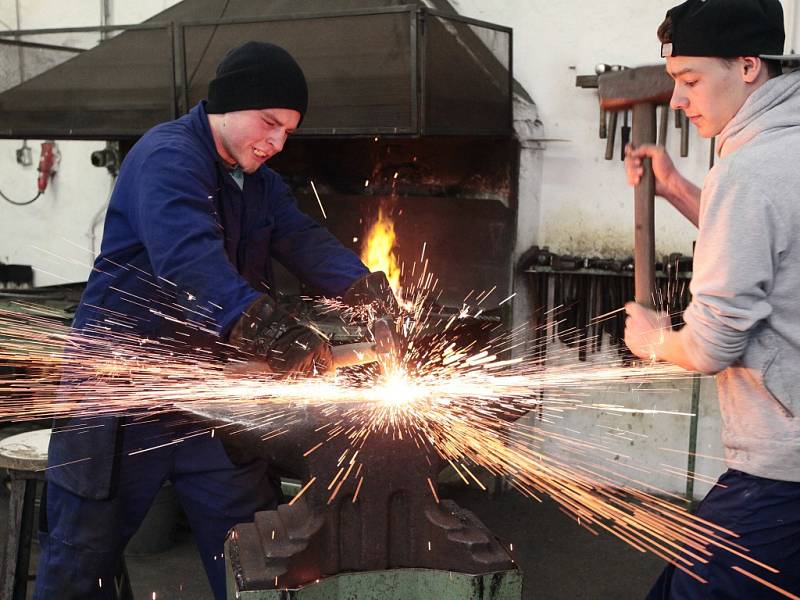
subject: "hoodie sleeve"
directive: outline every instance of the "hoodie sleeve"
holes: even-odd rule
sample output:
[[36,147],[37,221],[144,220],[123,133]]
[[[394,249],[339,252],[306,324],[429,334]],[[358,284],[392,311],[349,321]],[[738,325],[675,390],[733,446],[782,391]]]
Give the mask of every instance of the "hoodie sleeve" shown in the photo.
[[730,160],[719,164],[709,173],[702,191],[699,230],[695,251],[694,270],[691,285],[692,301],[684,314],[685,349],[693,364],[702,372],[712,374],[723,370],[738,360],[744,352],[753,328],[772,313],[769,298],[780,257],[779,247],[785,225],[768,195],[763,178],[743,161]]

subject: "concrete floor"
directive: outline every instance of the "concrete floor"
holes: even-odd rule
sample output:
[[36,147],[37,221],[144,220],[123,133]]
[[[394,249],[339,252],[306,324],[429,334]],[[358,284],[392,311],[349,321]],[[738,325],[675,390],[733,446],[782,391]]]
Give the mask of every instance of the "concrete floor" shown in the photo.
[[[524,600],[588,599],[597,600],[611,599],[615,600],[642,599],[664,565],[652,555],[641,554],[607,534],[593,536],[565,516],[554,502],[547,500],[539,503],[514,492],[506,492],[494,499],[479,491],[461,487],[446,487],[441,494],[473,512],[505,543],[513,543],[515,559],[523,572],[525,584]],[[179,521],[176,542],[169,550],[149,556],[126,556],[135,598],[150,600],[155,592],[157,599],[203,600],[211,597],[201,562],[189,530]],[[3,485],[0,489],[0,539],[6,539],[8,490]],[[0,438],[22,431],[25,426],[3,425],[0,429]],[[32,572],[38,555],[38,546],[33,545]]]

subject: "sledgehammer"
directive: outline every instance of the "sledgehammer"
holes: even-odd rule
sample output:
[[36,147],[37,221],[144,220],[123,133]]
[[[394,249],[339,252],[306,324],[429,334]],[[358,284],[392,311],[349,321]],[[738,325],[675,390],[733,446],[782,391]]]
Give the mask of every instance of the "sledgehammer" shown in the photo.
[[[633,116],[631,140],[634,146],[656,142],[656,105],[668,103],[672,95],[673,83],[662,65],[633,68],[615,72],[604,73],[598,76],[598,88],[601,108],[607,111],[632,110]],[[652,309],[654,304],[652,298],[655,287],[655,262],[654,219],[655,180],[650,159],[643,160],[643,175],[634,190],[635,206],[635,301]]]

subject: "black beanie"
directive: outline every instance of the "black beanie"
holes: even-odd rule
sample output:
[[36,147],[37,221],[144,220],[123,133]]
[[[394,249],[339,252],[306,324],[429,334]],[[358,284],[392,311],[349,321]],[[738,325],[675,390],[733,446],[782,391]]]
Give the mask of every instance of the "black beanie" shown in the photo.
[[301,122],[308,105],[308,89],[304,74],[296,61],[285,49],[270,43],[250,41],[228,52],[217,67],[216,76],[209,84],[206,108],[207,113],[224,113],[242,110],[273,108],[293,109],[301,113]]

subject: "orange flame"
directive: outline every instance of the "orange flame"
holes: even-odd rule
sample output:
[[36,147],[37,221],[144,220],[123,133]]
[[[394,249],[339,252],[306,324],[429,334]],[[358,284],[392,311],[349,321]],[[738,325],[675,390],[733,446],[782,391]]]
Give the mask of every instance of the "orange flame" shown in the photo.
[[366,241],[361,253],[361,261],[372,271],[382,271],[386,274],[392,289],[397,299],[401,298],[400,276],[401,272],[394,249],[396,238],[393,221],[381,205],[378,212],[378,218],[370,227],[365,237]]

